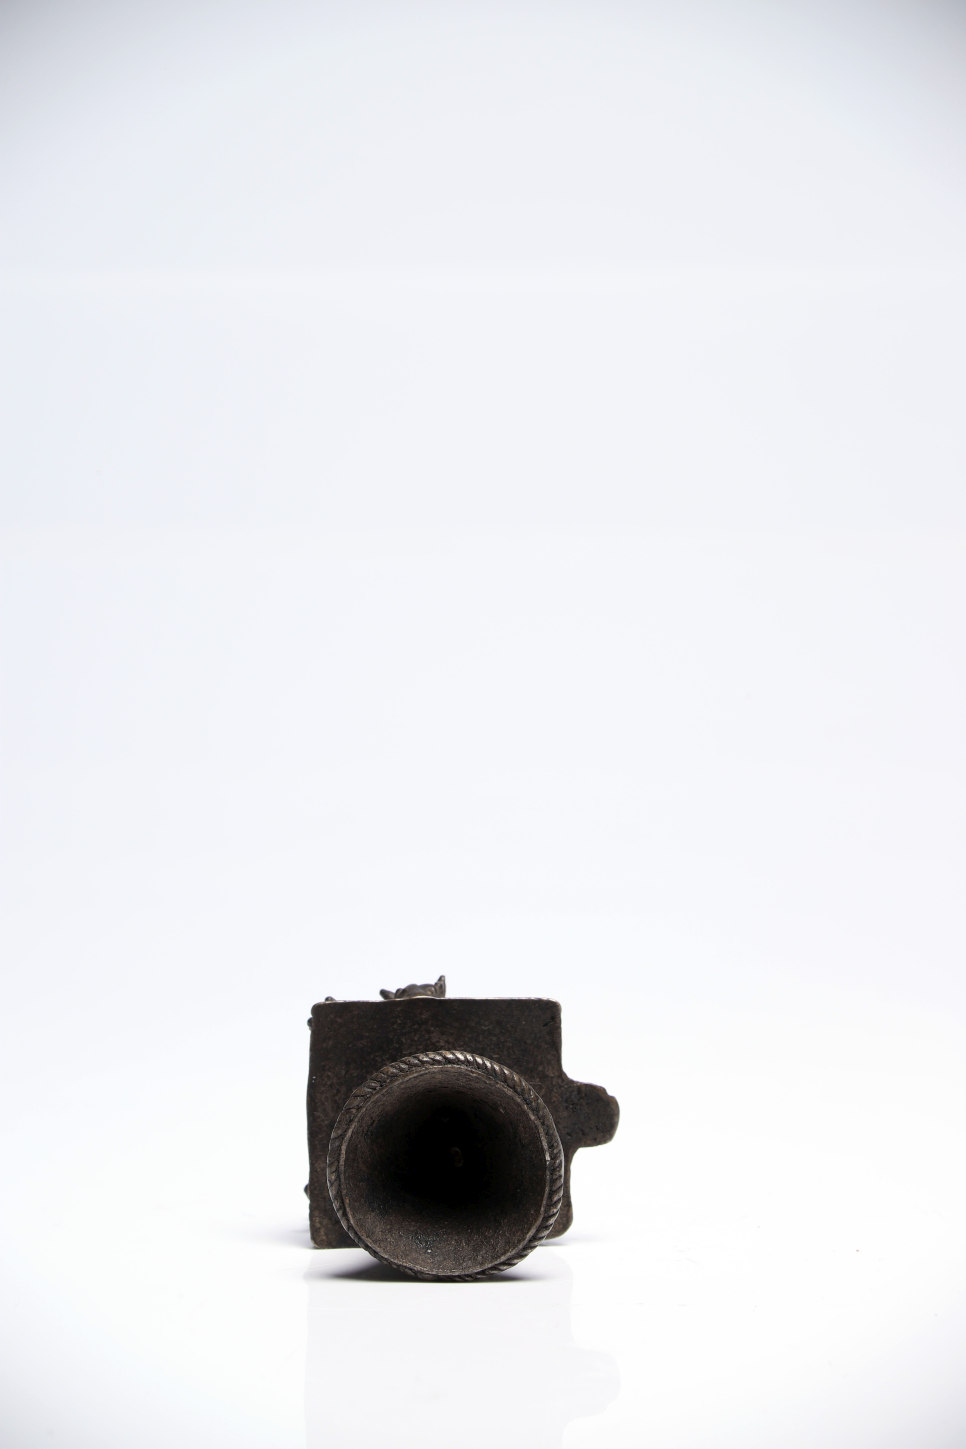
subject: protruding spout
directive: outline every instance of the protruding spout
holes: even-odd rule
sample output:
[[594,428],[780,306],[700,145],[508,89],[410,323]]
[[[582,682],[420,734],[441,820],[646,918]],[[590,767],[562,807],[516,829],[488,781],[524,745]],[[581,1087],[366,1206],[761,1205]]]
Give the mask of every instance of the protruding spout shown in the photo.
[[463,1278],[489,1275],[516,1264],[551,1231],[563,1194],[564,1156],[553,1119],[539,1096],[522,1077],[496,1062],[466,1051],[428,1052],[389,1064],[352,1093],[332,1131],[326,1175],[332,1203],[345,1229],[358,1244],[389,1265],[420,1277]]

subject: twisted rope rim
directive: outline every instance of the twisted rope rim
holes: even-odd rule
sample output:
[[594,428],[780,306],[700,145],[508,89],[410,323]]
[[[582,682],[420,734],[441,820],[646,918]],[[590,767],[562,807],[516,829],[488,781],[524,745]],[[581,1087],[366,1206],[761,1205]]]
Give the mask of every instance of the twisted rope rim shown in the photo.
[[[326,1178],[331,1201],[342,1225],[354,1242],[386,1265],[409,1276],[428,1281],[471,1281],[489,1277],[514,1267],[545,1239],[555,1222],[563,1197],[565,1168],[563,1150],[552,1116],[541,1098],[524,1078],[501,1064],[480,1055],[458,1050],[443,1050],[416,1054],[388,1064],[353,1091],[342,1109],[331,1134],[326,1162]],[[394,1080],[410,1073],[447,1066],[458,1066],[496,1079],[522,1101],[536,1122],[544,1143],[549,1181],[544,1211],[536,1227],[521,1246],[500,1262],[469,1274],[445,1274],[425,1272],[407,1267],[379,1252],[361,1238],[351,1221],[345,1206],[341,1180],[344,1141],[373,1096]]]

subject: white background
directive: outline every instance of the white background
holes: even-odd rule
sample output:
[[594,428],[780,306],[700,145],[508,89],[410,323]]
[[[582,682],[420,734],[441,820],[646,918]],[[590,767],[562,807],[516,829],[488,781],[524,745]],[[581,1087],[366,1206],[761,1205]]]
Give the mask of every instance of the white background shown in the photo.
[[[955,4],[102,4],[7,3],[0,18],[3,952],[2,1442],[11,1449],[155,1446],[645,1446],[649,1449],[958,1449],[966,1439],[964,920],[966,517],[963,458],[966,18]],[[307,1009],[322,996],[364,997],[445,971],[455,995],[551,995],[563,1001],[565,1067],[620,1097],[623,1122],[613,1145],[577,1157],[574,1231],[493,1284],[426,1285],[388,1280],[362,1253],[310,1250],[303,1193]]]

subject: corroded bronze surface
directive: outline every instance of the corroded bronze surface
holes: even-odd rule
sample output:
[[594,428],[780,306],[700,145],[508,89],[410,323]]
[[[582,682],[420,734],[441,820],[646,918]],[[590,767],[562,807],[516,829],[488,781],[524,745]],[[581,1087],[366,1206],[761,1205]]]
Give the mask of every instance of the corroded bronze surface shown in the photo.
[[433,986],[406,988],[377,1002],[324,1002],[313,1007],[308,1097],[310,1218],[314,1244],[321,1247],[360,1245],[390,1265],[421,1277],[460,1278],[484,1276],[514,1265],[545,1237],[565,1232],[571,1221],[569,1166],[576,1149],[609,1141],[617,1127],[618,1103],[600,1087],[572,1081],[561,1068],[559,1003],[540,999],[445,999],[443,980]]

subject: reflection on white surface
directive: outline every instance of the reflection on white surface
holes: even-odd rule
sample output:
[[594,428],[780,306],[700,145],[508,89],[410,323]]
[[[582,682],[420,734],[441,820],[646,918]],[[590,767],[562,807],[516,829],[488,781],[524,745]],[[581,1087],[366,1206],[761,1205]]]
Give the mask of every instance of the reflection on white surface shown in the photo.
[[404,1280],[354,1250],[315,1256],[306,1276],[309,1291],[306,1369],[306,1449],[350,1446],[354,1449],[411,1449],[452,1449],[452,1445],[526,1444],[531,1449],[560,1449],[564,1427],[574,1419],[601,1413],[619,1394],[618,1372],[614,1356],[577,1346],[571,1328],[572,1270],[560,1254],[544,1248],[514,1272],[475,1284],[418,1283]]

